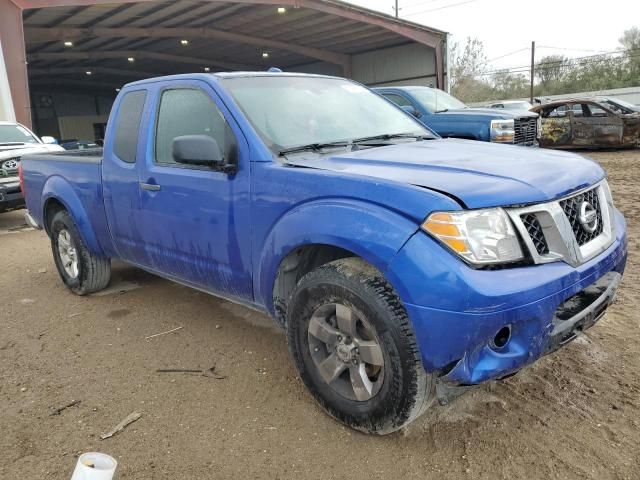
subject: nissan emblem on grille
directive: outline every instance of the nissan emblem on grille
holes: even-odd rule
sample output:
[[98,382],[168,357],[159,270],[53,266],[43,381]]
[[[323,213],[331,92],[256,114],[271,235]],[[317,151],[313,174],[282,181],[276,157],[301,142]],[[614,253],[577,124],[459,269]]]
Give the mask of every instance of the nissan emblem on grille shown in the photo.
[[562,260],[574,267],[581,265],[603,252],[611,245],[616,237],[616,233],[611,211],[611,196],[606,180],[602,180],[599,184],[558,200],[507,209],[508,214],[519,232],[534,264],[549,263]]
[[598,225],[598,217],[597,212],[593,206],[587,201],[583,201],[580,206],[580,210],[579,219],[581,225],[584,230],[589,233],[593,233],[597,229]]
[[560,202],[562,208],[570,223],[578,245],[582,246],[598,237],[603,231],[603,226],[601,208],[600,202],[598,196],[597,189],[592,189]]

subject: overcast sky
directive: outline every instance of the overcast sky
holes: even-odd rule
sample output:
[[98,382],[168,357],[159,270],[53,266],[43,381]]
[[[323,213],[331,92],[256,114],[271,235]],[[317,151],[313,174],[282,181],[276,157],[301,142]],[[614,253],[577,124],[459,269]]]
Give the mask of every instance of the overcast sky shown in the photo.
[[[554,54],[562,54],[572,57],[579,57],[619,49],[618,39],[624,30],[640,25],[640,0],[547,0],[527,1],[467,0],[399,0],[400,17],[452,33],[454,41],[463,42],[467,36],[477,37],[484,43],[487,56],[497,68],[519,67],[530,63],[530,43],[535,39],[537,46],[537,57]],[[347,0],[351,3],[392,14],[395,0]],[[519,53],[498,58],[521,49]]]

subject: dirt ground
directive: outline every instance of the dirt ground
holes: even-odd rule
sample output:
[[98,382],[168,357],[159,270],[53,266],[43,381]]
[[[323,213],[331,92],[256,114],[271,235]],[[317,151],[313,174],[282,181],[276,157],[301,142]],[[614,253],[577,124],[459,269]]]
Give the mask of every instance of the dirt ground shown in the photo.
[[[119,462],[117,479],[269,478],[330,479],[418,478],[635,479],[640,479],[640,347],[639,240],[640,151],[592,154],[608,170],[616,204],[625,214],[630,227],[629,262],[618,300],[602,321],[585,336],[506,381],[480,387],[444,407],[435,407],[403,432],[380,438],[352,432],[324,414],[305,391],[290,362],[283,334],[263,315],[125,266],[115,267],[113,288],[102,295],[80,298],[69,293],[58,279],[45,234],[25,228],[21,211],[0,215],[0,239],[3,255],[0,282],[0,479],[69,479],[79,452],[100,451],[113,455]],[[220,380],[196,374],[155,372],[164,368],[210,368],[228,377]],[[103,441],[99,438],[133,411],[143,416],[119,434]],[[75,400],[82,402],[52,417],[51,410]],[[148,339],[144,338],[179,327],[175,332]]]

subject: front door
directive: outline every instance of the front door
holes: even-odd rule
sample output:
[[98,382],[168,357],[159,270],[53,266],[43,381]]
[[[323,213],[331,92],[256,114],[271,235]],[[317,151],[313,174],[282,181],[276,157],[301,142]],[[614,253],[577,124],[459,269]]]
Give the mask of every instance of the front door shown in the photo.
[[[153,132],[148,136],[145,160],[140,171],[139,183],[141,203],[139,219],[143,254],[138,262],[144,267],[207,290],[252,301],[249,178],[249,157],[248,144],[234,120],[213,89],[203,81],[184,81],[180,86],[159,84],[155,95],[155,106]],[[208,135],[215,139],[227,157],[236,156],[238,171],[232,174],[213,170],[208,167],[179,164],[174,161],[172,153],[172,140],[182,135]]]
[[540,136],[540,145],[543,147],[556,147],[569,146],[572,141],[572,133],[571,116],[572,112],[568,106],[564,104],[546,107],[540,112],[542,119],[542,128]]
[[574,105],[574,114],[572,122],[572,126],[574,139],[574,145],[578,146],[593,147],[606,147],[617,146],[621,144],[623,131],[623,120],[613,113],[605,110],[596,104],[590,103],[582,103]]

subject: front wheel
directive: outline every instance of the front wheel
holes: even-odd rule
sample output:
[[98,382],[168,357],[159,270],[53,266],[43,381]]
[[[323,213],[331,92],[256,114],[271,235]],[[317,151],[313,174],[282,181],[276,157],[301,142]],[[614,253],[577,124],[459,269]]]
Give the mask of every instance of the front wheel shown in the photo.
[[289,346],[296,366],[304,383],[322,407],[333,417],[353,428],[370,433],[387,434],[402,428],[423,413],[433,397],[433,376],[424,371],[412,326],[398,297],[379,271],[360,259],[348,258],[335,261],[317,268],[302,278],[293,292],[287,311],[287,330]]
[[110,281],[111,269],[110,260],[96,255],[89,251],[84,244],[73,220],[67,211],[60,211],[53,216],[50,226],[51,246],[56,267],[61,278],[70,290],[79,295],[84,295],[104,289]]

